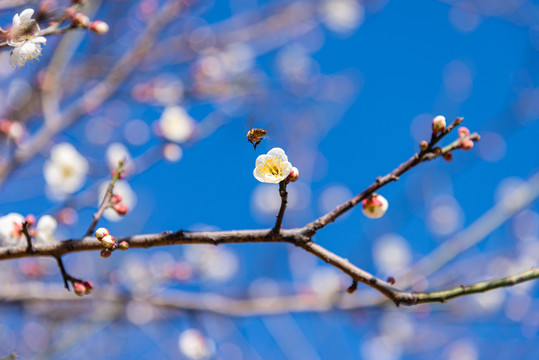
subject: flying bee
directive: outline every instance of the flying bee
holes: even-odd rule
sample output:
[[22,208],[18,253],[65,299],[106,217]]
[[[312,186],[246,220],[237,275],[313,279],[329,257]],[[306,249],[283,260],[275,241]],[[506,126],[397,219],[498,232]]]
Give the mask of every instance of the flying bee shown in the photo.
[[265,129],[259,128],[253,128],[255,118],[253,115],[250,120],[250,129],[246,135],[247,137],[248,142],[250,142],[254,147],[255,152],[256,150],[257,145],[261,142],[264,136],[266,136],[267,132]]
[[263,138],[267,133],[265,129],[259,128],[251,128],[246,135],[247,137],[248,142],[253,143],[254,147],[255,152],[256,150],[257,145],[261,142]]

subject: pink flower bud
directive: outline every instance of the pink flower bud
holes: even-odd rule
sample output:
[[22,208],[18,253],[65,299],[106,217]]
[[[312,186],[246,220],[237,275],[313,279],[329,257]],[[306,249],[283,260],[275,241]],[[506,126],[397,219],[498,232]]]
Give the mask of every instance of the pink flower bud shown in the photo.
[[109,248],[115,245],[114,237],[110,235],[105,235],[101,240],[104,247]]
[[25,218],[25,220],[29,228],[35,224],[36,220],[35,216],[32,214],[28,214]]
[[128,206],[124,204],[119,203],[121,204],[117,204],[113,207],[116,212],[120,215],[126,215],[129,210]]
[[432,128],[433,134],[437,134],[444,131],[446,128],[446,120],[444,116],[439,115],[434,118],[432,122]]
[[286,180],[288,182],[286,183],[293,182],[294,182],[298,180],[299,176],[299,171],[296,167],[292,167],[292,169],[289,174]]
[[112,252],[111,250],[107,248],[108,249],[104,249],[100,252],[100,256],[104,258],[107,258],[111,256]]
[[90,21],[89,17],[84,14],[80,13],[77,13],[73,15],[73,25],[75,26],[84,27],[88,27],[90,23]]
[[428,145],[427,141],[423,140],[424,141],[421,141],[419,146],[420,146],[421,151],[425,151],[428,147]]
[[121,241],[119,244],[119,249],[123,251],[128,249],[129,247],[129,245],[127,241]]
[[110,234],[109,230],[103,227],[99,228],[98,228],[95,233],[95,237],[100,241],[102,241],[103,237],[109,235],[111,235]]
[[474,146],[474,142],[470,139],[465,139],[461,141],[460,146],[463,150],[469,150],[473,148]]
[[451,162],[453,160],[453,156],[452,152],[449,151],[447,152],[442,155],[444,160],[448,162]]
[[93,284],[91,283],[93,282],[88,281],[84,281],[83,285],[84,285],[86,289],[85,293],[88,294],[90,294],[94,288]]
[[[114,178],[116,176],[117,172],[117,170],[112,170],[111,175]],[[124,179],[125,175],[124,171],[123,173],[122,171],[119,176],[119,179]]]
[[362,203],[363,212],[367,217],[372,218],[379,218],[384,215],[388,208],[388,202],[382,195],[375,194],[370,197],[363,200]]
[[469,129],[467,127],[461,126],[463,127],[459,127],[458,131],[458,135],[460,139],[461,138],[468,136],[470,133]]
[[109,30],[109,26],[106,22],[99,20],[95,20],[97,21],[93,21],[89,24],[88,29],[100,35],[107,33]]
[[122,199],[121,195],[117,194],[116,194],[111,197],[111,201],[113,204],[117,204],[121,202],[122,200]]
[[86,292],[86,288],[84,284],[79,282],[74,282],[73,285],[74,291],[76,295],[81,296],[85,294]]

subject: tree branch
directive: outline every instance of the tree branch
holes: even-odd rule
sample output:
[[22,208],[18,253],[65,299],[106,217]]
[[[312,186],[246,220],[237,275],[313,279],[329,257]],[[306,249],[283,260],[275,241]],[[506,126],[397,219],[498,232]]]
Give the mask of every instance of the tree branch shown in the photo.
[[[354,207],[377,190],[391,182],[399,180],[400,176],[420,163],[432,160],[457,147],[462,138],[460,138],[442,150],[437,151],[434,146],[457,126],[461,124],[463,118],[457,117],[443,132],[438,135],[433,135],[426,149],[415,154],[407,161],[403,163],[391,172],[382,177],[380,177],[362,192],[346,202],[338,206],[333,210],[324,215],[307,225],[305,227],[306,234],[311,236],[349,210]],[[468,137],[474,141],[479,141],[479,135],[475,133]]]

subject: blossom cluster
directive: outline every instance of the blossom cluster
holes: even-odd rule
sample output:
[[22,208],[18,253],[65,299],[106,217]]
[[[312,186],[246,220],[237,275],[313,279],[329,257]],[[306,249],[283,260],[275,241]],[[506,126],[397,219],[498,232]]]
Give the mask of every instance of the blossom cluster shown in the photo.
[[29,235],[34,238],[34,242],[38,244],[43,244],[56,241],[57,240],[53,237],[57,227],[57,222],[51,215],[44,215],[40,218],[35,227],[33,227],[36,221],[35,216],[31,215],[24,216],[18,213],[10,213],[0,218],[0,246],[19,246],[25,243],[23,231],[23,224],[26,223],[28,232]]

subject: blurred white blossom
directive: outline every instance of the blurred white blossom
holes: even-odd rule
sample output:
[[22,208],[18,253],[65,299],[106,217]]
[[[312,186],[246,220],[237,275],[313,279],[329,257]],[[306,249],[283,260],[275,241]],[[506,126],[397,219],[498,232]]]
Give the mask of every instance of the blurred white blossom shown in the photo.
[[10,213],[0,218],[0,245],[5,246],[9,246],[18,245],[18,244],[22,237],[22,223],[24,222],[24,218],[21,214],[15,213]]
[[272,148],[267,154],[258,156],[253,173],[254,177],[261,182],[268,183],[278,183],[286,179],[292,170],[292,166],[290,162],[288,162],[288,158],[283,149],[279,148]]
[[320,267],[313,271],[311,276],[309,280],[310,285],[312,289],[317,295],[321,301],[327,303],[335,300],[335,296],[341,291],[341,277],[339,273],[333,268],[325,266],[326,267]]
[[364,19],[364,10],[362,5],[356,0],[327,0],[324,1],[320,10],[321,11],[322,19],[328,28],[336,32],[348,32],[353,30],[360,26]]
[[179,348],[182,354],[189,359],[197,360],[208,359],[212,357],[215,351],[215,346],[214,342],[210,339],[205,337],[199,330],[193,329],[188,329],[180,334],[178,342]]
[[36,230],[35,241],[37,243],[45,243],[57,241],[54,237],[54,233],[57,227],[57,222],[52,216],[48,215],[43,215],[39,220],[36,226]]
[[195,130],[196,124],[194,120],[183,107],[174,105],[166,108],[162,114],[159,122],[162,134],[166,139],[174,142],[181,143],[189,140]]
[[411,250],[408,242],[402,236],[392,233],[394,234],[385,234],[376,240],[373,247],[373,259],[376,266],[381,272],[387,275],[395,275],[409,266],[411,262],[412,258]]
[[109,145],[106,151],[106,157],[107,165],[110,170],[114,170],[117,169],[119,162],[123,160],[124,162],[124,167],[125,171],[129,174],[133,171],[133,161],[128,149],[124,144],[120,143],[113,143]]
[[31,18],[34,12],[34,9],[26,9],[21,14],[17,14],[13,17],[12,26],[9,32],[7,43],[8,45],[13,47],[9,62],[11,66],[18,68],[24,66],[27,62],[38,58],[41,54],[42,49],[40,45],[46,43],[46,38],[42,36],[38,36],[40,30],[39,26],[35,20]]
[[239,266],[236,254],[224,247],[195,245],[186,247],[185,256],[188,261],[192,264],[196,272],[205,278],[210,280],[223,282],[228,280],[236,274]]
[[44,176],[48,187],[52,194],[61,197],[78,191],[84,185],[89,168],[88,162],[70,143],[61,143],[56,145],[52,148],[50,158],[44,165]]

